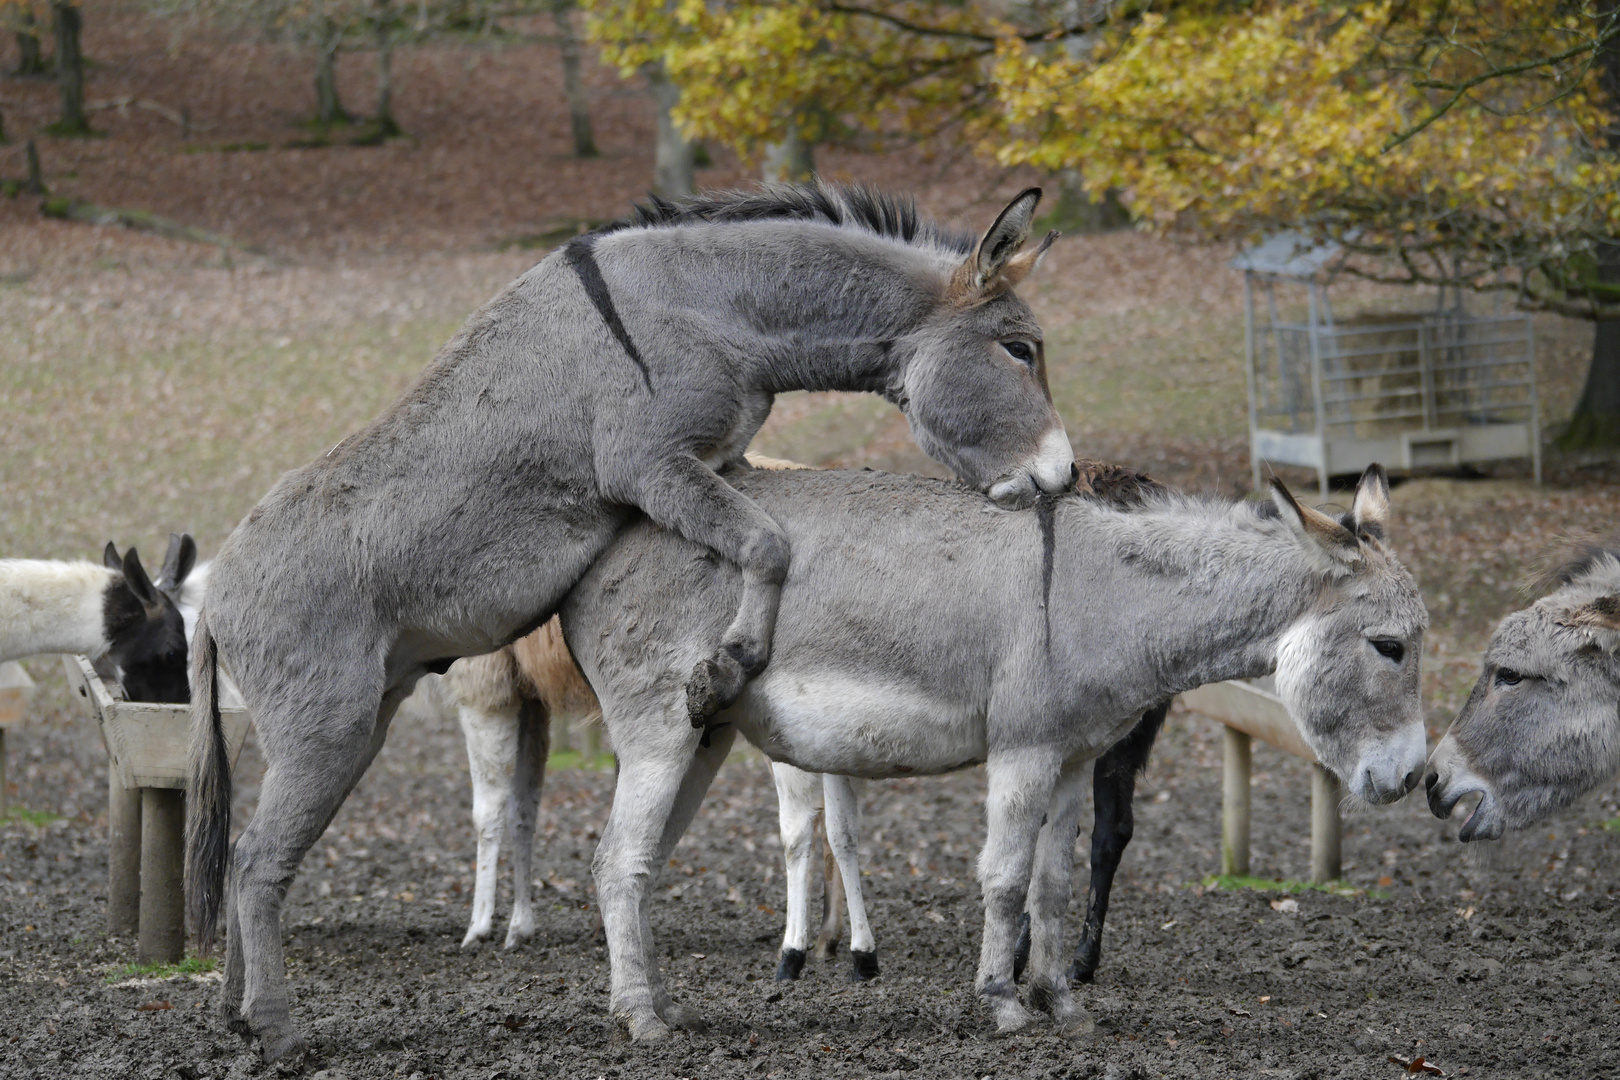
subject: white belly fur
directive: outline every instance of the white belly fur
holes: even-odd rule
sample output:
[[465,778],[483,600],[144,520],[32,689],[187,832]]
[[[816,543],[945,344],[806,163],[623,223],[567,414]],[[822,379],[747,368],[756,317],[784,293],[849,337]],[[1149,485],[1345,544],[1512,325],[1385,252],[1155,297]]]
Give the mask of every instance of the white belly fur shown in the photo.
[[726,718],[770,757],[805,770],[874,778],[940,773],[984,760],[986,755],[986,711],[933,697],[916,687],[902,683],[842,677],[829,674],[800,674],[768,668]]

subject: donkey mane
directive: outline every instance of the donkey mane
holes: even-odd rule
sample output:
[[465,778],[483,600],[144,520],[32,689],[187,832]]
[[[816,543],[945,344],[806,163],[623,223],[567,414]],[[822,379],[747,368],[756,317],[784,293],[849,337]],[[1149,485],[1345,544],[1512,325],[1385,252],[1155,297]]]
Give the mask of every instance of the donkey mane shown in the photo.
[[593,231],[596,236],[633,228],[674,228],[692,224],[739,223],[769,220],[793,220],[819,222],[858,230],[920,247],[941,249],[964,257],[975,250],[978,238],[971,233],[950,229],[920,218],[914,202],[909,196],[881,191],[862,185],[842,185],[813,180],[794,184],[768,183],[756,189],[714,191],[672,200],[653,194],[646,203],[638,204],[630,216]]
[[1574,539],[1550,552],[1528,585],[1525,591],[1545,594],[1571,584],[1593,572],[1608,558],[1620,562],[1620,535],[1615,535],[1603,540],[1590,538]]

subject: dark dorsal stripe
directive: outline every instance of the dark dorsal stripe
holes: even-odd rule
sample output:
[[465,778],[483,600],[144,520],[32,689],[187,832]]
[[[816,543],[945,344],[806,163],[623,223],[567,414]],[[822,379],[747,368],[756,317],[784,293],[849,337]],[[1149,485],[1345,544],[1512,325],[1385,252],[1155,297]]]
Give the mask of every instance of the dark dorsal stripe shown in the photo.
[[1042,608],[1045,627],[1046,647],[1050,650],[1050,619],[1049,604],[1054,565],[1055,545],[1055,522],[1056,500],[1053,496],[1043,493],[1038,496],[1035,506],[1042,543]]
[[649,394],[653,393],[648,368],[618,314],[610,293],[593,253],[595,236],[587,235],[572,241],[563,248],[564,257],[579,276],[588,296],[610,330],[639,369]]

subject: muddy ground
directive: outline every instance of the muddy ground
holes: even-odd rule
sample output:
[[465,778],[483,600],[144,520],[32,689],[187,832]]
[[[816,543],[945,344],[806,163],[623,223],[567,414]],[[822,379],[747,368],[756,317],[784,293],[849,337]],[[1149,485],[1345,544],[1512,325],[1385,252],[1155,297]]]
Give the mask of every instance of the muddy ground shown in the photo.
[[[596,939],[588,865],[611,793],[611,773],[556,769],[546,791],[535,877],[544,881],[539,936],[519,952],[458,948],[470,907],[472,845],[464,754],[453,723],[402,723],[293,886],[284,922],[296,1018],[314,1038],[305,1074],[340,1077],[838,1077],[847,1075],[1359,1078],[1403,1075],[1387,1058],[1422,1056],[1455,1077],[1581,1077],[1620,1076],[1619,835],[1604,830],[1620,792],[1613,788],[1497,853],[1488,869],[1415,801],[1349,819],[1344,851],[1351,896],[1301,893],[1296,911],[1274,909],[1282,894],[1203,887],[1218,861],[1220,737],[1213,722],[1177,708],[1139,795],[1138,835],[1124,862],[1098,983],[1080,992],[1098,1022],[1095,1034],[1071,1042],[1046,1031],[995,1039],[970,989],[981,922],[971,860],[981,839],[982,773],[869,785],[864,799],[866,888],[884,973],[870,985],[847,982],[845,961],[809,965],[799,984],[773,982],[783,896],[773,790],[761,761],[739,753],[726,767],[657,891],[653,917],[673,993],[704,1011],[714,1028],[649,1050],[625,1044],[607,1016],[606,952]],[[12,734],[12,773],[22,806],[61,816],[35,824],[14,815],[0,829],[0,1076],[179,1078],[278,1075],[213,1017],[217,975],[146,981],[117,977],[134,946],[105,936],[105,762],[96,729],[47,685],[35,720]],[[1256,746],[1254,872],[1270,878],[1303,878],[1308,870],[1308,775],[1302,763]],[[251,812],[260,765],[250,740],[239,766],[238,824]]]

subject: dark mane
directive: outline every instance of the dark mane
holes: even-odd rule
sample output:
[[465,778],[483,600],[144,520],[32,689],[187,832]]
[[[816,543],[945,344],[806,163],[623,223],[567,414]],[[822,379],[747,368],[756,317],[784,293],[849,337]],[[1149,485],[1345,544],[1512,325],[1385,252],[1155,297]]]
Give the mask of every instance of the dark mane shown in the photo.
[[599,235],[630,228],[665,228],[702,223],[735,223],[766,220],[796,220],[824,222],[838,226],[855,228],[913,245],[943,248],[966,256],[976,248],[977,237],[920,219],[913,200],[905,195],[883,192],[861,185],[837,185],[814,180],[799,184],[766,184],[757,189],[714,191],[674,200],[652,195],[647,202],[637,206],[631,216],[595,231]]
[[1620,559],[1620,536],[1613,536],[1605,540],[1586,538],[1573,539],[1551,551],[1543,560],[1528,589],[1537,593],[1547,593],[1569,584],[1590,572],[1599,560],[1607,556]]

